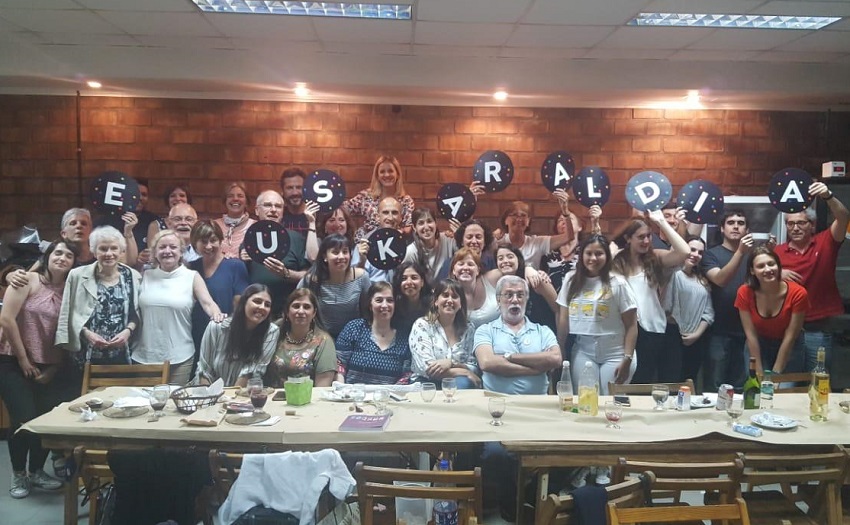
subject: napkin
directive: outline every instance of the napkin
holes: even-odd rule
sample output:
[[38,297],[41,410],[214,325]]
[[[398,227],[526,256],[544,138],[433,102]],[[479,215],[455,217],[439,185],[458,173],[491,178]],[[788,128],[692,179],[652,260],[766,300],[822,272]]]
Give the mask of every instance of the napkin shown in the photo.
[[249,426],[271,426],[277,423],[281,420],[281,416],[273,416],[268,419],[260,422],[254,423]]
[[140,396],[127,396],[116,399],[113,403],[113,407],[118,408],[146,407],[150,406],[150,402],[149,398],[144,397]]
[[[417,383],[410,385],[399,385],[395,384],[391,385],[365,385],[365,392],[373,392],[378,389],[387,389],[393,392],[404,393],[417,392],[421,391],[421,383]],[[334,381],[332,385],[333,390],[336,394],[352,387],[352,385]]]

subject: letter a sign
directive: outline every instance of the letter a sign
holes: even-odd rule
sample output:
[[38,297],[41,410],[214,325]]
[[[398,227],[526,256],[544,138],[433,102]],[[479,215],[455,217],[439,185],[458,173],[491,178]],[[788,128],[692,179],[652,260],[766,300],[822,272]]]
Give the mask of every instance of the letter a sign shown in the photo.
[[777,209],[785,213],[797,213],[803,211],[811,205],[813,198],[808,192],[813,179],[806,171],[796,168],[786,168],[773,175],[768,187],[768,196],[772,205]]

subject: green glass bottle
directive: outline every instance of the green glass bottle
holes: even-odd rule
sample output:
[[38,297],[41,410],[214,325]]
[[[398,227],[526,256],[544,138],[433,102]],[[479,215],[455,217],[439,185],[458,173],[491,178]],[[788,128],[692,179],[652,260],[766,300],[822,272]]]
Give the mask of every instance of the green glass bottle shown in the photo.
[[744,409],[757,409],[760,405],[760,384],[756,372],[756,361],[754,357],[750,357],[749,362],[749,376],[745,382],[743,387],[744,403]]

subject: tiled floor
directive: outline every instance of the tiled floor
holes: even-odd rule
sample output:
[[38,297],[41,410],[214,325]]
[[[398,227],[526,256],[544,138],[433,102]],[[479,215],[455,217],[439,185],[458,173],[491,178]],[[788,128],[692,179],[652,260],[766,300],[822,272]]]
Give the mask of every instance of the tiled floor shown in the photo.
[[[11,467],[6,441],[0,441],[0,522],[4,525],[63,525],[63,490],[49,491],[33,488],[28,498],[20,499],[14,499],[10,497],[9,490],[11,479]],[[88,524],[88,517],[86,513],[78,523],[82,524]]]

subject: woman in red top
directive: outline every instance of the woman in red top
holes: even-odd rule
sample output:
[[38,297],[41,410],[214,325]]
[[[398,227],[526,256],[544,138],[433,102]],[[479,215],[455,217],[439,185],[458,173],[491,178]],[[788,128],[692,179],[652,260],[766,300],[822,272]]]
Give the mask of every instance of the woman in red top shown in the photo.
[[777,373],[803,372],[805,354],[801,329],[809,303],[806,289],[794,282],[781,280],[781,264],[777,255],[766,247],[762,246],[753,250],[748,260],[749,275],[746,283],[738,289],[735,306],[739,311],[750,356],[755,358],[757,372],[760,376],[765,368]]

